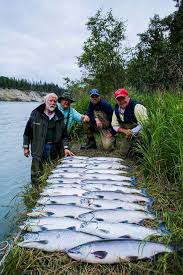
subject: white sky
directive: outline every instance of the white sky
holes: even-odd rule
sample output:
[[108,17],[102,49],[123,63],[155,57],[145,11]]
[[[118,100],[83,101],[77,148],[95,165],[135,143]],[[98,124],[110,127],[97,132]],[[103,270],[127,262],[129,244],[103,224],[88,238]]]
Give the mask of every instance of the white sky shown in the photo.
[[138,41],[137,33],[146,32],[149,22],[149,18],[153,18],[154,14],[159,14],[162,18],[176,10],[175,9],[173,0],[0,0],[0,75],[19,78],[25,78],[29,80],[52,82],[59,85],[63,85],[63,78],[68,77],[72,79],[79,79],[81,75],[77,63],[76,57],[82,53],[82,46],[89,34],[85,25],[88,18],[95,15],[98,9],[102,8],[104,13],[112,9],[113,16],[119,20],[125,21],[127,28],[126,34],[128,46],[135,46]]

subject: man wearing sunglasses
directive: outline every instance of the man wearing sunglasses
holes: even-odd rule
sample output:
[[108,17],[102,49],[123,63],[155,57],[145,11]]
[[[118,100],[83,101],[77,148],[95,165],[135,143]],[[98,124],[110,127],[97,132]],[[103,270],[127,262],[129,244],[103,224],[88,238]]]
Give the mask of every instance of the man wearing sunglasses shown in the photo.
[[116,91],[115,91],[114,95],[117,103],[114,110],[112,118],[112,126],[114,130],[115,131],[120,134],[123,135],[124,138],[122,142],[120,150],[123,155],[127,155],[133,142],[138,135],[142,128],[142,124],[147,120],[147,111],[145,107],[129,97],[127,89],[121,88]]
[[112,106],[106,100],[101,98],[98,90],[97,89],[93,89],[89,91],[90,97],[90,102],[88,107],[87,114],[90,120],[90,122],[84,124],[84,130],[86,134],[87,138],[87,141],[85,145],[80,147],[82,148],[80,149],[97,149],[97,146],[94,134],[95,131],[98,131],[100,134],[102,145],[105,150],[109,150],[109,151],[113,149],[115,139],[114,134],[115,133],[113,130],[111,125],[113,110]]

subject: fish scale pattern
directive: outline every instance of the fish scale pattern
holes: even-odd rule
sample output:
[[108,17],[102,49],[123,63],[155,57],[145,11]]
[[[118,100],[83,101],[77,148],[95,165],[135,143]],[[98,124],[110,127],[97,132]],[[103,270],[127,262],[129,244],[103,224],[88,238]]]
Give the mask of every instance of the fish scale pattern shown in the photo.
[[23,241],[17,244],[22,247],[41,249],[45,251],[65,251],[71,257],[76,260],[92,263],[118,263],[120,259],[127,260],[138,260],[146,258],[151,258],[160,253],[170,252],[174,251],[171,247],[157,242],[148,241],[149,236],[162,236],[168,234],[164,227],[151,228],[144,225],[144,220],[155,220],[156,218],[152,211],[152,207],[153,201],[144,190],[137,188],[135,179],[131,174],[131,170],[122,158],[100,157],[93,157],[75,156],[62,159],[60,164],[53,170],[47,181],[47,185],[41,194],[36,206],[28,216],[27,220],[20,226],[23,231],[29,231],[24,233],[23,237]]

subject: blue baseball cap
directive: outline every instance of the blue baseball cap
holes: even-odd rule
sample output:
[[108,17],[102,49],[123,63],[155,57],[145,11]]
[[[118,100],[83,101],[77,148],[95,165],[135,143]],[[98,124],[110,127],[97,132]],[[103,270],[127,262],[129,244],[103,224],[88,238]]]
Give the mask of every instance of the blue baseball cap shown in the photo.
[[97,89],[93,89],[89,91],[90,96],[94,95],[99,96],[100,96],[99,91]]

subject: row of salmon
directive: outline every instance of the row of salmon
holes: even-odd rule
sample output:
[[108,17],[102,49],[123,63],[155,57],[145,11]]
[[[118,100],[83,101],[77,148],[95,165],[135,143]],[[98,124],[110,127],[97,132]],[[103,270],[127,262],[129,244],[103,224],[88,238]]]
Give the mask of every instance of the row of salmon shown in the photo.
[[46,251],[66,251],[69,256],[77,260],[93,263],[115,263],[120,261],[120,259],[129,260],[141,259],[154,257],[158,253],[174,251],[171,247],[156,242],[146,241],[151,236],[162,236],[168,234],[164,227],[154,228],[147,227],[143,225],[144,219],[155,220],[156,216],[150,211],[153,201],[146,193],[143,189],[136,188],[134,178],[129,176],[130,169],[122,159],[97,157],[93,158],[85,157],[67,157],[52,172],[47,181],[48,185],[41,194],[38,204],[28,215],[29,217],[20,228],[23,230],[32,231],[23,235],[24,240],[18,244],[20,247],[37,248]]

